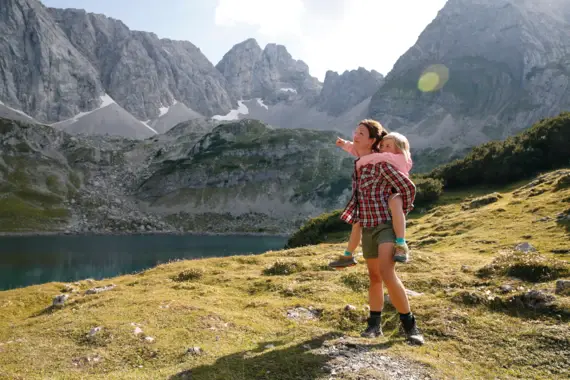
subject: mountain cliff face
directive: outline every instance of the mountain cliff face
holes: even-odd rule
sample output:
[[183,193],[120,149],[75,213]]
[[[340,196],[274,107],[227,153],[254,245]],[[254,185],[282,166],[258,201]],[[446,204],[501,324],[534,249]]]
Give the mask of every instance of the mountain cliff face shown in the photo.
[[100,15],[87,13],[83,10],[50,8],[49,12],[60,28],[64,30],[72,44],[85,56],[98,71],[103,85],[109,95],[121,106],[140,120],[148,120],[159,116],[159,108],[171,106],[175,101],[183,102],[202,115],[211,115],[231,109],[235,101],[227,92],[227,82],[196,46],[189,42],[160,39],[153,33],[131,31],[122,22]]
[[506,0],[449,0],[433,22],[421,34],[416,44],[399,59],[381,87],[371,100],[368,112],[390,127],[408,135],[412,141],[412,145],[419,149],[448,147],[459,148],[475,145],[490,139],[502,139],[546,116],[552,116],[570,107],[570,31],[569,3],[561,0],[550,1]]
[[369,71],[361,67],[356,70],[346,71],[342,74],[331,71],[327,71],[322,90],[319,95],[318,104],[318,109],[334,116],[338,116],[356,106],[360,103],[373,95],[383,85],[384,81],[383,75],[373,70]]
[[302,61],[293,59],[284,46],[275,44],[269,44],[262,50],[255,39],[249,39],[234,46],[222,59],[216,66],[229,83],[235,96],[241,99],[262,98],[273,102],[280,98],[296,95],[313,98],[319,94],[321,87],[321,83],[309,74],[309,67]]
[[100,105],[99,97],[104,91],[97,72],[86,58],[74,47],[60,28],[56,27],[48,11],[37,0],[3,0],[0,9],[0,69],[0,99],[6,106],[20,110],[42,122],[58,121],[73,116],[82,111],[87,111]]
[[[45,8],[38,0],[4,0],[0,9],[0,74],[0,100],[6,106],[23,112],[42,123],[53,123],[67,120],[102,107],[104,98],[110,96],[116,104],[140,121],[151,122],[162,116],[161,110],[180,103],[188,107],[186,114],[198,113],[205,116],[228,112],[236,102],[227,89],[227,82],[221,74],[195,46],[189,42],[160,39],[152,33],[131,31],[121,22],[101,15],[89,14],[82,10]],[[145,125],[138,125],[139,129],[145,130]]]

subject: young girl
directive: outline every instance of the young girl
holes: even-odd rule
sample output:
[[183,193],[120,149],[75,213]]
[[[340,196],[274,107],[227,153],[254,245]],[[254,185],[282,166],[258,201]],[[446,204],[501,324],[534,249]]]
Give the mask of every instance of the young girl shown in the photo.
[[[384,136],[380,144],[380,152],[370,154],[360,157],[356,164],[357,172],[362,165],[373,164],[380,162],[387,162],[407,177],[412,167],[412,162],[409,142],[406,137],[395,131]],[[394,230],[396,236],[394,254],[394,261],[399,262],[408,262],[409,249],[405,240],[405,219],[401,196],[400,194],[392,194],[388,201],[390,211]],[[329,264],[332,268],[341,268],[356,265],[357,262],[353,255],[354,252],[358,246],[361,238],[361,228],[359,223],[354,223],[352,229],[348,244],[343,256]],[[336,145],[353,155],[359,157],[352,142],[337,138]]]

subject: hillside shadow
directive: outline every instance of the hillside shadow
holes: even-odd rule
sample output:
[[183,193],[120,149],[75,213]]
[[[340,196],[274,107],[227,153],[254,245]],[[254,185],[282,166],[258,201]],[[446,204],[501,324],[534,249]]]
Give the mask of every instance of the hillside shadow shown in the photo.
[[546,318],[559,321],[563,323],[567,323],[570,322],[570,310],[567,309],[558,305],[544,305],[535,307],[508,305],[489,305],[488,308],[492,313],[509,315],[509,316],[526,320],[536,320],[534,321],[542,320]]
[[565,228],[566,234],[570,235],[570,221],[568,220],[557,220],[557,224],[562,227]]
[[35,312],[28,318],[36,318],[41,316],[48,315],[55,313],[60,310],[64,308],[60,307],[58,307],[51,305],[41,310]]
[[[252,379],[261,380],[312,380],[328,374],[323,367],[332,358],[325,354],[318,354],[308,349],[307,344],[312,349],[321,347],[325,341],[338,338],[341,334],[329,333],[313,339],[302,342],[297,345],[279,350],[280,342],[264,342],[259,344],[257,348],[247,351],[243,351],[219,358],[212,365],[203,365],[188,369],[171,376],[168,380],[196,380],[200,379],[223,380],[229,379],[236,380],[248,380]],[[357,346],[368,349],[388,349],[394,342],[388,341],[377,344],[366,345],[361,343]],[[269,351],[266,346],[272,343],[276,348]],[[351,343],[346,344],[349,348]]]

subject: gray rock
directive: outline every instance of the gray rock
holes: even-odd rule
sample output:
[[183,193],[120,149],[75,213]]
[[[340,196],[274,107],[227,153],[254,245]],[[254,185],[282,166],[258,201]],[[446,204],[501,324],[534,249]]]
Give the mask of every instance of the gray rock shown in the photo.
[[199,347],[196,346],[188,348],[187,353],[187,354],[197,356],[202,355],[203,353],[202,349]]
[[297,307],[296,308],[287,310],[287,318],[297,320],[309,320],[318,319],[320,316],[320,312],[311,308]]
[[84,293],[86,294],[96,294],[108,291],[113,289],[117,286],[113,284],[111,284],[103,287],[97,287],[89,289]]
[[102,330],[102,327],[96,327],[91,329],[88,335],[89,337],[93,337],[94,336]]
[[564,295],[569,295],[570,293],[570,280],[557,280],[556,285],[555,293],[557,294]]
[[503,293],[508,293],[514,291],[514,289],[511,285],[505,284],[507,285],[501,285],[500,287],[500,291]]
[[370,346],[344,341],[339,341],[332,344],[325,344],[320,348],[315,350],[315,353],[329,358],[328,362],[321,367],[322,371],[340,378],[348,377],[361,378],[370,378],[371,371],[383,374],[386,378],[409,379],[418,379],[431,378],[431,374],[427,368],[419,363],[411,360],[379,354],[378,351],[371,350]]
[[526,253],[531,252],[535,252],[536,250],[536,248],[529,243],[527,242],[522,242],[524,243],[520,243],[515,246],[515,250],[517,251]]
[[53,298],[52,306],[56,307],[60,307],[64,306],[65,302],[69,299],[69,295],[65,294],[61,294],[56,296]]

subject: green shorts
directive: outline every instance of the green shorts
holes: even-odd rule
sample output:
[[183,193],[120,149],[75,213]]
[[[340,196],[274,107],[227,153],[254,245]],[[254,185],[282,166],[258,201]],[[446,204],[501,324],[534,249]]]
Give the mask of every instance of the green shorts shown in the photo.
[[393,228],[391,220],[371,228],[362,228],[362,247],[363,257],[366,259],[378,258],[378,246],[383,243],[394,243],[396,237]]

